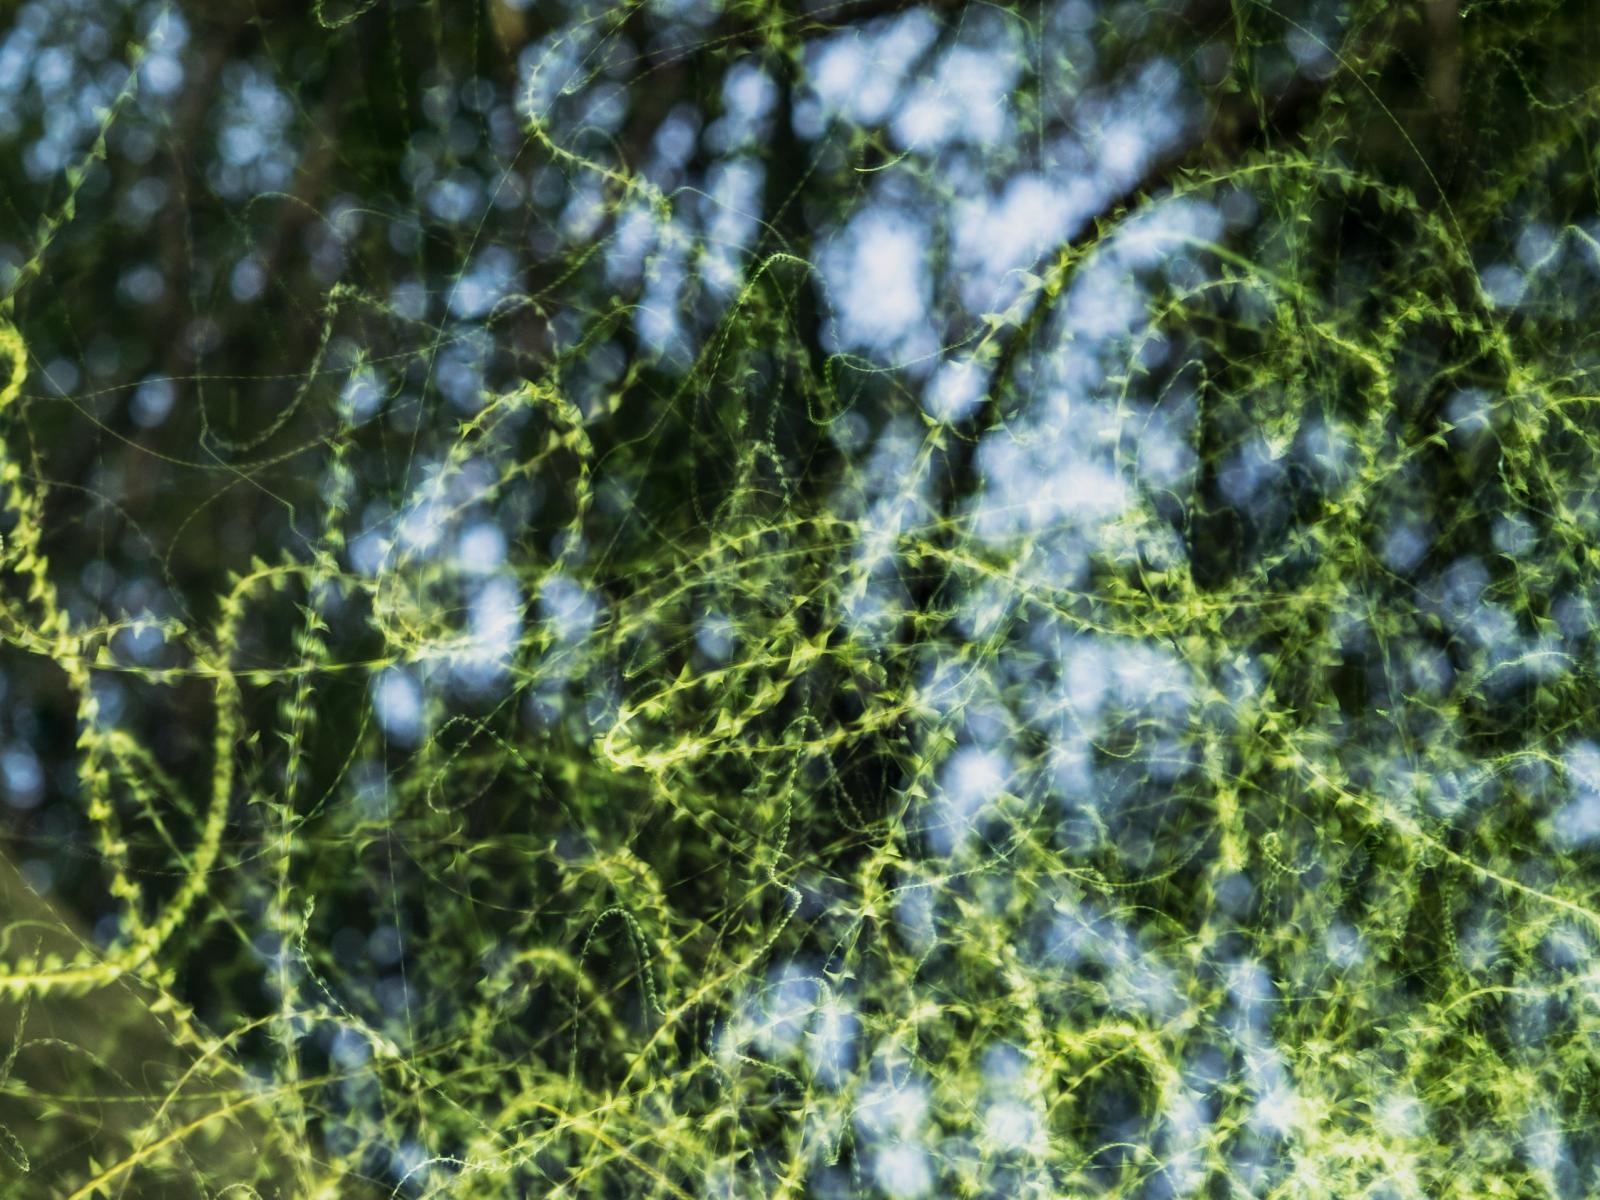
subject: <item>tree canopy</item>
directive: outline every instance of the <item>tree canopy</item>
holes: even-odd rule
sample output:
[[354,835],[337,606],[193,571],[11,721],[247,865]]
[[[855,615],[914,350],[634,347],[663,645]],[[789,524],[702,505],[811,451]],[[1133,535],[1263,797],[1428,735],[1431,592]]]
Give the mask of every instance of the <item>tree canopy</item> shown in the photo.
[[0,0],[0,927],[0,1190],[22,1197],[1330,1197],[1581,1197],[1600,1191],[1600,640],[1600,366],[1591,311],[1600,293],[1600,40],[1591,5],[1543,0],[257,0]]

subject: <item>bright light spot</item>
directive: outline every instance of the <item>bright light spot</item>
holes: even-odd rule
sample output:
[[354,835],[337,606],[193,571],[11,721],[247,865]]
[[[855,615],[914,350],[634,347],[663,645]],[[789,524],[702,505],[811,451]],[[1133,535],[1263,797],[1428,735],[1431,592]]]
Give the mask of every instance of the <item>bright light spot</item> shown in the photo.
[[875,1155],[874,1178],[885,1194],[897,1200],[916,1200],[931,1193],[933,1180],[928,1155],[920,1146],[902,1143],[883,1148]]
[[424,708],[421,688],[410,672],[397,668],[391,668],[378,675],[373,685],[373,701],[375,714],[380,725],[391,740],[404,746],[413,746],[420,742],[423,731]]

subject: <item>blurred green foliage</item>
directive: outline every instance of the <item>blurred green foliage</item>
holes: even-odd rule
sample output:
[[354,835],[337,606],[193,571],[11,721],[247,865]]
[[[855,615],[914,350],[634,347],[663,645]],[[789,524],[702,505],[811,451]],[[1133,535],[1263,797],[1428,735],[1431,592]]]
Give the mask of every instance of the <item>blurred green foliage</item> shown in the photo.
[[1585,3],[1308,0],[1028,0],[1024,3],[497,0],[31,1],[0,6],[0,775],[7,867],[0,888],[0,1163],[9,1196],[1581,1197],[1600,1189],[1595,943],[1600,934],[1600,662],[1593,630],[1600,512],[1593,305],[1600,292],[1595,21]]

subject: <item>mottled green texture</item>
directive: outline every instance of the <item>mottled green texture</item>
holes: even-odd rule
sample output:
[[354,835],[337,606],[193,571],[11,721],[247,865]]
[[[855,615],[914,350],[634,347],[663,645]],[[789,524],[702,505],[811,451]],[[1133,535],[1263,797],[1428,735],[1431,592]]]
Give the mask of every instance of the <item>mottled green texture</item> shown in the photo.
[[1599,1191],[1600,670],[1594,633],[1600,462],[1593,307],[1600,290],[1600,52],[1591,5],[1572,3],[1149,2],[718,4],[372,0],[194,5],[39,0],[0,6],[0,845],[0,1155],[7,1195],[159,1197],[1583,1197]]

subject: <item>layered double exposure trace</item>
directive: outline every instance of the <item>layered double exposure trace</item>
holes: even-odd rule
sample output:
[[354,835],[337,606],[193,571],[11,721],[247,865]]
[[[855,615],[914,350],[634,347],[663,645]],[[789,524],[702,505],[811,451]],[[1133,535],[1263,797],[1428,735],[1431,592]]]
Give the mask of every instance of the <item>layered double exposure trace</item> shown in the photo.
[[1569,0],[0,0],[0,1195],[33,1198],[945,1198],[1158,1200],[1593,1197],[1600,1185],[1600,8]]

